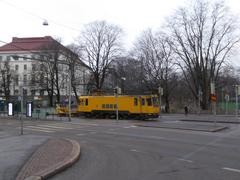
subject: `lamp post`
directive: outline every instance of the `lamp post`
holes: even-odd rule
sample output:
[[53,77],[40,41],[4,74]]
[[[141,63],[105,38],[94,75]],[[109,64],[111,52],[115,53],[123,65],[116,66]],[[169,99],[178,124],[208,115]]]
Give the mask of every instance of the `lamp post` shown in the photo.
[[21,120],[21,135],[23,135],[23,116],[22,118],[23,114],[23,107],[24,103],[23,100],[24,94],[24,90],[23,85],[21,88],[20,86],[21,92],[21,112],[20,116]]
[[72,67],[69,63],[69,82],[68,87],[69,85],[69,92],[68,103],[69,115],[68,113],[69,117],[68,116],[69,119],[69,123],[71,120],[71,93],[72,89],[71,91],[72,87],[71,89],[72,85]]
[[161,119],[161,97],[163,94],[163,89],[160,85],[158,89],[159,97],[159,116]]
[[236,103],[236,117],[238,117],[238,101],[239,89],[239,85],[235,85],[235,89]]
[[122,82],[122,94],[124,94],[124,89],[125,91],[124,84],[125,80],[126,82],[126,77],[121,77],[121,82],[122,80],[121,84]]

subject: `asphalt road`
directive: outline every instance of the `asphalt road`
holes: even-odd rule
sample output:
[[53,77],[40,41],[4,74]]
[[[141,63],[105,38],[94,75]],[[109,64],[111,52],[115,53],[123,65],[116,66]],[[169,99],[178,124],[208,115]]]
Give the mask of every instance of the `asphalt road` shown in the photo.
[[[93,120],[73,119],[72,122],[62,121],[26,121],[24,125],[24,130],[25,134],[45,135],[49,136],[71,138],[80,142],[81,146],[81,156],[79,161],[67,170],[51,178],[51,180],[64,180],[68,179],[75,180],[91,180],[95,179],[102,180],[136,180],[155,180],[159,179],[168,180],[199,180],[223,180],[227,179],[236,180],[240,180],[240,125],[229,125],[230,129],[215,133],[174,129],[141,127],[135,126],[135,122],[131,121],[97,120]],[[7,124],[2,120],[0,124],[3,129],[9,132],[14,132],[19,131],[19,122],[12,120]],[[171,122],[172,126],[174,126],[174,122]]]

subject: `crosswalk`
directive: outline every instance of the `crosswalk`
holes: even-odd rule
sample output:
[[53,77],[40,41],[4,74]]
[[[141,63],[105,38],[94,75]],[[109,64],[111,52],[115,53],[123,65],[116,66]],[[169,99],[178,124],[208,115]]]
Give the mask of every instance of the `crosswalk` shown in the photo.
[[[29,131],[34,131],[47,133],[51,133],[67,131],[77,130],[92,131],[88,129],[92,127],[95,128],[99,127],[98,126],[97,124],[91,124],[83,123],[85,124],[73,123],[70,122],[66,123],[56,123],[38,124],[34,124],[28,123],[24,124],[23,129]],[[22,127],[17,127],[17,129],[20,129]]]

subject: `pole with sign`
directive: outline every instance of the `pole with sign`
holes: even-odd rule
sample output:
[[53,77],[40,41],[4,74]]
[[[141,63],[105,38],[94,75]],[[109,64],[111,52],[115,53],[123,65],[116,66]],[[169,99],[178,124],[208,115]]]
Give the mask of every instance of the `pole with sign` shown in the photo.
[[161,119],[161,97],[163,94],[163,89],[160,85],[158,89],[159,97],[159,116]]
[[[216,102],[217,98],[215,92],[215,83],[212,82],[210,85],[211,95],[210,99],[211,99],[213,110],[213,114],[216,116]],[[214,122],[216,126],[216,117],[215,118],[215,121]]]

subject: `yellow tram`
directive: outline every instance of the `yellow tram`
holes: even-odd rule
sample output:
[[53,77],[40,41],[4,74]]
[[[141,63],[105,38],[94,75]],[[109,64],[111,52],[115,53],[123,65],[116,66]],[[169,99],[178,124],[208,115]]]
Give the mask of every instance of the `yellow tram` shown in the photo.
[[[131,95],[119,95],[118,97],[114,96],[79,96],[79,103],[75,111],[73,112],[74,114],[83,115],[87,117],[97,117],[106,118],[106,117],[110,118],[116,116],[116,108],[118,103],[118,109],[119,117],[125,119],[132,118],[136,119],[140,119],[157,118],[159,115],[159,106],[158,97],[155,95],[141,95],[137,96]],[[59,106],[56,110],[59,115],[67,114],[68,110],[67,106]]]

